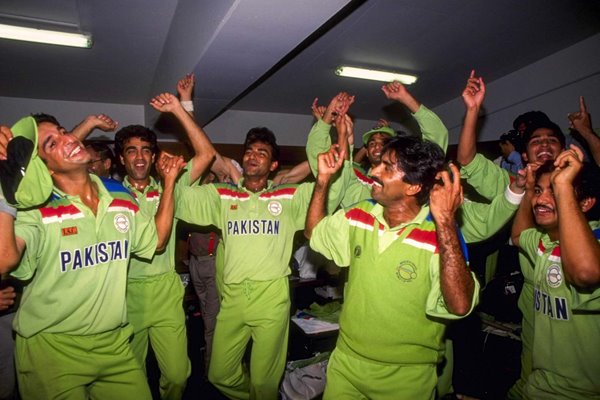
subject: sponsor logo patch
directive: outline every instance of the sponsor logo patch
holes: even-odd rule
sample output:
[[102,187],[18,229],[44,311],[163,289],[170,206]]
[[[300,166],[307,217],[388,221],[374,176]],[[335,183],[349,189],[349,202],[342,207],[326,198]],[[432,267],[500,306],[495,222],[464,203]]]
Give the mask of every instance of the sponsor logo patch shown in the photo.
[[78,233],[77,227],[75,226],[71,227],[68,227],[62,228],[62,236],[66,236],[75,235]]
[[398,279],[404,282],[411,282],[417,278],[417,270],[416,265],[409,261],[402,261],[396,269],[396,275]]
[[560,286],[563,280],[563,279],[560,266],[556,264],[552,264],[547,268],[546,277],[547,282],[550,287],[556,288]]
[[282,210],[282,206],[280,202],[278,201],[272,201],[270,202],[269,202],[267,207],[269,212],[274,216],[278,216],[281,214]]
[[114,216],[114,223],[115,227],[119,232],[124,233],[128,232],[130,224],[127,216],[123,214],[120,213]]

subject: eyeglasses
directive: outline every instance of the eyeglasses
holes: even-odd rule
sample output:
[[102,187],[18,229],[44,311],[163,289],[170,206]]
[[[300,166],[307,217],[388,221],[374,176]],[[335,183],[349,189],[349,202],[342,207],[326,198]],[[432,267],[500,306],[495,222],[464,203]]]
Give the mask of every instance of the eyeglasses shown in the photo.
[[91,160],[89,161],[90,165],[92,163],[104,161],[104,159],[96,159],[95,160]]

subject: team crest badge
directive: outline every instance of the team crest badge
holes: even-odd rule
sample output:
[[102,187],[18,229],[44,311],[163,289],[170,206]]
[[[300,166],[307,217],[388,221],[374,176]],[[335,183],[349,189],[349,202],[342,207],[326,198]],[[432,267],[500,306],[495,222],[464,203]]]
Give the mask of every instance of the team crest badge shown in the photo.
[[559,287],[562,283],[563,279],[561,270],[560,266],[556,264],[553,264],[548,267],[546,274],[546,280],[548,285],[554,288],[555,288]]
[[402,261],[396,269],[396,274],[397,278],[403,282],[411,282],[417,278],[417,270],[416,265],[409,261]]
[[114,223],[115,227],[119,232],[124,233],[128,232],[130,224],[129,219],[126,215],[120,213],[114,216]]
[[269,202],[267,207],[269,212],[274,216],[278,216],[281,214],[282,210],[282,206],[280,202],[278,201],[272,201],[270,202]]

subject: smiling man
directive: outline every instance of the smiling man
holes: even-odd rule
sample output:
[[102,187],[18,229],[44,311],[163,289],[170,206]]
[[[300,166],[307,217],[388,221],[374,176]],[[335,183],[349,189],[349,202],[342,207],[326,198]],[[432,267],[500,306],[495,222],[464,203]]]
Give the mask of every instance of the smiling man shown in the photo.
[[25,399],[83,398],[131,398],[150,399],[151,395],[143,373],[129,346],[132,329],[128,324],[125,300],[128,262],[132,256],[152,257],[156,249],[164,247],[171,229],[173,210],[173,189],[180,162],[167,161],[165,156],[161,159],[160,170],[166,173],[165,167],[171,168],[164,181],[166,195],[158,210],[156,220],[140,212],[135,200],[120,184],[103,181],[87,171],[90,155],[74,135],[67,134],[53,117],[42,114],[20,120],[12,129],[0,126],[0,160],[9,165],[14,162],[23,166],[25,175],[16,188],[16,196],[5,191],[15,187],[6,184],[9,177],[3,174],[2,185],[6,195],[19,210],[14,221],[2,197],[0,211],[0,273],[11,271],[17,279],[32,280],[25,289],[13,326],[17,334],[15,360],[21,397]]
[[[529,306],[533,313],[532,352],[532,370],[523,383],[524,399],[581,399],[597,397],[600,392],[600,361],[595,350],[600,342],[600,271],[600,227],[597,221],[587,221],[600,196],[598,170],[591,165],[582,165],[583,154],[578,148],[572,146],[557,157],[555,162],[548,161],[535,171],[535,184],[529,184],[512,228],[512,240],[532,262],[521,267],[531,268],[529,274],[533,282],[533,301]],[[529,168],[529,182],[533,181],[533,168]]]
[[325,399],[375,398],[380,399],[434,399],[437,380],[436,367],[444,355],[445,320],[460,318],[470,313],[478,298],[479,285],[470,271],[461,248],[455,215],[462,201],[462,190],[457,167],[452,166],[453,183],[448,172],[443,171],[444,153],[436,144],[413,137],[398,137],[389,141],[383,149],[381,162],[370,172],[374,182],[371,193],[372,197],[327,218],[325,210],[325,199],[332,172],[320,156],[316,184],[307,217],[305,232],[312,248],[341,266],[350,266],[344,305],[340,318],[340,335],[328,365]]
[[[274,135],[267,127],[252,128],[246,135],[242,164],[244,177],[235,185],[220,183],[187,188],[178,193],[176,217],[190,223],[201,225],[213,225],[221,230],[224,247],[222,302],[215,329],[208,378],[227,397],[234,399],[277,399],[279,383],[285,366],[288,332],[290,299],[288,276],[290,272],[289,264],[295,232],[304,228],[306,212],[314,184],[307,183],[298,185],[290,184],[275,186],[268,176],[278,167],[279,148]],[[330,196],[330,211],[338,205],[343,186],[352,172],[348,165],[342,176],[337,180]],[[252,349],[248,374],[241,363],[247,344],[252,337]],[[338,168],[343,162],[343,155],[331,150],[337,157]]]

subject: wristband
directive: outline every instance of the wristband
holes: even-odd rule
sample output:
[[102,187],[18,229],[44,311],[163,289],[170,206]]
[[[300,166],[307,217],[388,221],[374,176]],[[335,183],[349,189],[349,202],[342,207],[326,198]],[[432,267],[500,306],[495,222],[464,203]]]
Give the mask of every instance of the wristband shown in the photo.
[[512,204],[515,205],[519,205],[521,201],[524,196],[525,192],[519,194],[514,192],[510,189],[510,185],[508,185],[506,189],[504,194],[506,199]]
[[193,101],[189,100],[185,100],[187,101],[182,101],[180,102],[185,111],[189,112],[193,112],[194,110],[194,108]]
[[16,208],[13,207],[8,204],[4,199],[5,198],[0,198],[0,212],[3,212],[9,214],[14,218],[16,218],[16,214],[17,214]]

